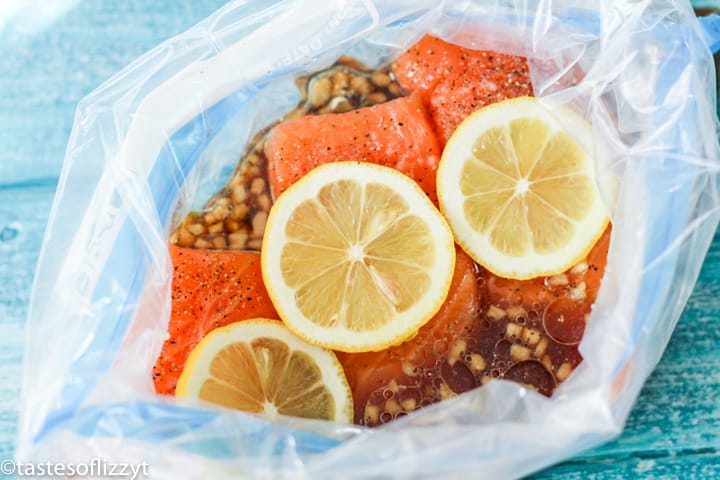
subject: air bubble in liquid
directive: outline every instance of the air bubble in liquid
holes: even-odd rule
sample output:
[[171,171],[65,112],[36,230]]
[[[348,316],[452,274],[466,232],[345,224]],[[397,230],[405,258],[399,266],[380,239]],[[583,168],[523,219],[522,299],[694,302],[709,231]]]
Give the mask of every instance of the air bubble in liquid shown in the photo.
[[567,298],[563,297],[554,301],[547,306],[543,315],[543,327],[549,336],[556,342],[567,345],[574,345],[579,343],[583,336],[585,325],[584,320],[575,302]]
[[441,340],[436,340],[433,345],[433,350],[436,355],[445,355],[448,351],[448,342],[440,339]]

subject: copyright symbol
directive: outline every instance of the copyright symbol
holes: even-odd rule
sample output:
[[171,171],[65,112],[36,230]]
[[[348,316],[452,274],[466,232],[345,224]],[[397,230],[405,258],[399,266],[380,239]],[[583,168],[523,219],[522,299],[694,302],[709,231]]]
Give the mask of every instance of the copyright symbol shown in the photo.
[[0,474],[7,475],[12,475],[14,474],[16,469],[15,462],[12,460],[6,460],[1,463],[0,464]]

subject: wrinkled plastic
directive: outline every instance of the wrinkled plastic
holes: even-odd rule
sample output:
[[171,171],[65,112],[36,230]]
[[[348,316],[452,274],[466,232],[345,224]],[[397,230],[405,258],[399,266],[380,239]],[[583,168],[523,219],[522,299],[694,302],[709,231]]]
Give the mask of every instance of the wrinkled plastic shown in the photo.
[[[720,158],[716,133],[714,71],[708,44],[689,5],[682,0],[601,2],[596,9],[573,1],[376,1],[281,2],[269,7],[263,0],[233,2],[197,26],[153,50],[86,97],[79,106],[37,272],[30,311],[17,457],[21,460],[87,461],[95,456],[118,462],[149,463],[152,478],[207,478],[234,474],[258,478],[405,478],[519,477],[617,436],[642,385],[660,357],[692,289],[719,218],[718,177]],[[605,277],[580,348],[584,361],[549,399],[513,383],[499,380],[376,429],[286,418],[272,422],[248,414],[154,395],[150,372],[165,339],[169,312],[170,265],[166,240],[179,219],[221,185],[254,132],[296,105],[293,76],[328,66],[341,54],[350,54],[374,67],[386,63],[428,32],[466,46],[528,56],[536,96],[575,107],[594,126],[613,156],[608,171],[617,177],[617,192],[604,192],[613,208],[613,232]],[[575,68],[587,73],[578,85],[563,83]]]

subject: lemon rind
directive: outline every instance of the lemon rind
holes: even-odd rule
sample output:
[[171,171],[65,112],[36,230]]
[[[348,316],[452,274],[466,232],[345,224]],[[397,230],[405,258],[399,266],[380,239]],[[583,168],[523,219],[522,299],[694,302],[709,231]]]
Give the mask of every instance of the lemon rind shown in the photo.
[[[411,179],[400,172],[391,168],[363,162],[346,161],[327,164],[316,168],[284,192],[277,200],[270,212],[261,251],[261,260],[263,276],[268,293],[280,317],[289,329],[307,342],[327,348],[350,353],[382,350],[400,343],[410,338],[439,311],[449,291],[455,266],[455,254],[454,239],[449,225],[419,186]],[[323,186],[337,180],[352,180],[364,183],[381,183],[403,193],[410,209],[408,213],[417,215],[428,222],[436,241],[436,270],[439,275],[433,275],[431,287],[427,290],[434,293],[427,295],[405,312],[401,313],[385,326],[371,332],[359,332],[340,326],[330,328],[320,327],[305,317],[293,300],[294,291],[287,286],[280,273],[279,262],[282,246],[288,241],[284,234],[284,227],[293,210],[282,208],[285,203],[298,205],[304,200],[314,198]]]
[[199,392],[204,382],[211,377],[209,369],[214,356],[225,346],[237,342],[249,343],[258,338],[264,337],[277,339],[285,343],[293,350],[300,350],[311,356],[322,372],[322,382],[328,387],[336,403],[335,416],[333,421],[341,423],[352,423],[354,415],[352,394],[343,369],[334,352],[306,342],[299,338],[286,328],[280,320],[262,318],[256,318],[237,322],[213,330],[200,341],[190,353],[176,387],[176,395],[182,397],[199,398]]
[[[611,176],[607,174],[610,156],[607,149],[586,120],[570,109],[536,97],[518,97],[490,105],[475,112],[462,122],[445,147],[437,173],[437,190],[441,211],[450,224],[458,244],[479,264],[498,276],[522,280],[561,273],[586,257],[609,224],[608,209],[604,203],[601,191],[612,194],[614,187]],[[463,210],[463,198],[458,183],[468,152],[468,148],[481,133],[492,127],[506,125],[514,120],[527,117],[543,119],[554,131],[565,131],[578,143],[588,159],[587,173],[594,179],[594,201],[587,215],[580,221],[575,223],[576,230],[582,234],[574,237],[570,245],[552,253],[544,254],[533,252],[519,256],[511,256],[499,251],[490,244],[487,237],[474,231],[467,222]],[[602,182],[603,190],[597,185]]]

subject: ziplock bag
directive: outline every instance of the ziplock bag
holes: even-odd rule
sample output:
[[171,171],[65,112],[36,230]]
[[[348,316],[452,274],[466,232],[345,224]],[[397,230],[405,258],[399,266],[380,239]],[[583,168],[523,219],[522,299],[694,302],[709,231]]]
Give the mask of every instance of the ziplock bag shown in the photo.
[[[688,3],[679,0],[603,2],[595,7],[573,1],[350,1],[303,1],[240,1],[231,3],[192,29],[152,50],[85,98],[79,106],[40,259],[31,301],[17,459],[83,462],[99,457],[112,462],[148,463],[152,478],[199,478],[235,476],[254,478],[501,478],[522,476],[617,436],[642,385],[660,357],[692,289],[718,221],[718,150],[713,65],[708,45]],[[388,63],[427,32],[468,47],[527,56],[536,96],[576,107],[602,137],[614,162],[607,169],[616,179],[617,191],[604,193],[612,211],[613,231],[605,276],[580,347],[584,361],[549,399],[512,382],[496,381],[376,429],[289,418],[270,421],[237,411],[214,409],[154,393],[150,373],[165,338],[170,310],[168,236],[182,217],[221,185],[253,134],[297,104],[293,77],[325,67],[346,53],[374,67]],[[578,84],[568,80],[578,71],[585,73]]]

